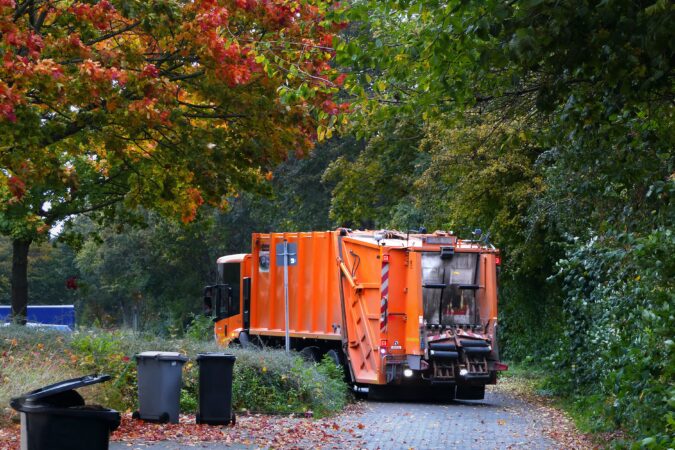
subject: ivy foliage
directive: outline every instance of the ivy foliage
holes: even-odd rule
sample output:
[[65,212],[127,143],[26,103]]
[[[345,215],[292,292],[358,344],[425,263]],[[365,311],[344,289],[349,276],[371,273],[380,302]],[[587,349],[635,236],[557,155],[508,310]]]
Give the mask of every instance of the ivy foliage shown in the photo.
[[605,421],[624,427],[634,435],[648,435],[647,443],[669,447],[673,445],[675,392],[672,382],[675,372],[675,356],[672,331],[675,327],[673,308],[675,304],[675,264],[671,255],[675,248],[675,235],[670,228],[659,227],[644,235],[629,233],[607,233],[593,236],[585,242],[571,242],[566,258],[560,260],[558,267],[565,294],[566,323],[563,344],[553,359],[564,369],[556,380],[558,389],[567,389],[591,395],[600,393],[605,406],[601,411],[605,416]]

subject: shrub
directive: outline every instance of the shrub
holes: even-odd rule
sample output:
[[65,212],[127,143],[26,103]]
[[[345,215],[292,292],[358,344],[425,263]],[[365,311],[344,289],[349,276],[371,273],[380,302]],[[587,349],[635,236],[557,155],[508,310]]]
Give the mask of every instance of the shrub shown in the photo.
[[185,336],[190,339],[198,341],[205,341],[205,342],[213,340],[214,336],[214,326],[212,318],[203,314],[197,314],[193,316],[191,323],[186,328]]
[[342,410],[348,401],[348,389],[343,381],[343,374],[330,360],[315,364],[305,362],[299,355],[289,357],[282,352],[266,350],[254,351],[239,350],[234,352],[238,359],[235,365],[233,392],[236,409],[244,409],[257,412],[286,413],[299,413],[311,411],[317,416],[324,416]]
[[[213,342],[206,342],[195,339],[168,339],[122,331],[86,330],[67,335],[17,327],[7,327],[0,331],[0,350],[3,356],[0,362],[0,377],[9,381],[0,384],[0,402],[7,404],[10,398],[51,383],[92,373],[103,373],[111,375],[111,381],[82,390],[89,403],[97,403],[123,411],[130,411],[137,408],[136,398],[137,394],[136,365],[133,356],[142,351],[158,350],[179,352],[194,358],[198,353],[224,350]],[[308,363],[295,354],[288,356],[283,351],[229,349],[236,357],[233,384],[233,406],[238,410],[272,413],[300,413],[311,411],[318,416],[336,413],[344,407],[348,400],[348,390],[342,379],[342,372],[327,361],[317,364]],[[195,412],[198,405],[198,367],[192,359],[184,365],[181,410],[187,413]],[[50,370],[42,369],[46,360]]]
[[668,447],[675,443],[675,421],[672,413],[675,402],[675,349],[672,332],[675,328],[675,317],[672,310],[675,303],[675,259],[675,235],[669,228],[660,228],[646,234],[608,233],[593,238],[584,244],[574,242],[565,260],[560,263],[566,297],[564,306],[566,317],[565,344],[555,357],[559,375],[553,382],[558,388],[578,395],[578,406],[598,409],[599,424],[622,428],[641,440],[639,445],[654,447]]

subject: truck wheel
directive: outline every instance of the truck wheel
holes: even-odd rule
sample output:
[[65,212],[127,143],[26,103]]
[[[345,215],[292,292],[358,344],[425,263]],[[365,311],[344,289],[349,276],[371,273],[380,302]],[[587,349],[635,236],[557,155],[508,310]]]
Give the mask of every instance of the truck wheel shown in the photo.
[[343,359],[341,356],[339,351],[332,349],[325,354],[335,363],[335,365],[343,371],[344,375],[344,381],[351,386],[354,382],[351,375],[350,369],[347,365],[343,363]]
[[339,355],[337,351],[332,349],[325,354],[336,364],[334,365],[341,367],[342,363]]
[[248,334],[244,331],[243,331],[239,333],[238,339],[240,344],[243,349],[247,349],[251,346]]
[[320,351],[318,347],[314,346],[309,346],[304,348],[299,352],[303,359],[309,362],[318,362],[319,360]]

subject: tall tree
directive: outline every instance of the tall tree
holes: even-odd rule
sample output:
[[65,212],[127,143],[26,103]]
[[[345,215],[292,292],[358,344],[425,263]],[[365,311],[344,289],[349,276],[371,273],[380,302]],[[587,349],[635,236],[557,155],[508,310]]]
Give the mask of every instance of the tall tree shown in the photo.
[[[554,359],[557,386],[566,393],[577,393],[612,422],[644,440],[639,445],[669,448],[673,441],[672,382],[675,353],[672,341],[673,268],[666,256],[673,249],[674,194],[673,57],[675,6],[665,0],[448,0],[355,0],[348,12],[354,30],[338,47],[338,61],[355,73],[345,84],[354,96],[353,107],[360,134],[378,139],[399,120],[417,120],[426,134],[418,151],[430,153],[423,179],[411,185],[415,198],[442,206],[424,214],[433,220],[451,223],[473,217],[491,224],[500,244],[508,249],[503,281],[502,331],[510,337],[508,350],[520,345],[520,356],[533,355]],[[382,163],[370,163],[379,171]],[[348,202],[353,197],[339,193]]]
[[305,154],[311,146],[317,123],[314,112],[322,109],[323,121],[332,113],[328,99],[334,89],[330,67],[332,34],[338,26],[325,18],[331,3],[318,0],[295,2],[279,0],[213,0],[148,2],[144,0],[114,0],[61,2],[50,0],[1,0],[0,5],[0,202],[0,232],[13,239],[12,294],[13,315],[23,318],[27,302],[27,254],[32,241],[43,238],[51,227],[80,213],[99,210],[111,216],[122,207],[143,206],[190,221],[201,204],[222,205],[240,189],[253,190],[276,163],[284,159],[288,153]]

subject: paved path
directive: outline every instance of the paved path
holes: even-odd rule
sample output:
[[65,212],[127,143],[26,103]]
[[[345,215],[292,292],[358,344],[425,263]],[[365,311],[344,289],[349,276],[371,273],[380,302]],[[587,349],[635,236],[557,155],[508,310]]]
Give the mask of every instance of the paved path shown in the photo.
[[[424,402],[376,401],[364,402],[361,414],[337,417],[335,421],[340,428],[337,436],[342,436],[327,445],[299,440],[290,447],[305,448],[396,449],[430,450],[435,449],[544,449],[561,448],[558,444],[546,437],[543,432],[544,418],[538,415],[534,407],[503,393],[490,391],[482,401]],[[199,448],[211,449],[224,448],[257,448],[253,446],[236,446],[213,443],[183,445],[169,442],[150,444],[111,443],[110,450],[146,449],[153,450],[179,450]]]
[[370,402],[366,404],[364,414],[357,419],[363,424],[361,448],[374,449],[448,449],[452,448],[471,449],[505,449],[512,448],[535,449],[545,449],[556,448],[556,443],[543,435],[543,423],[531,406],[501,393],[488,393],[483,401],[461,401],[442,403],[430,403]]

